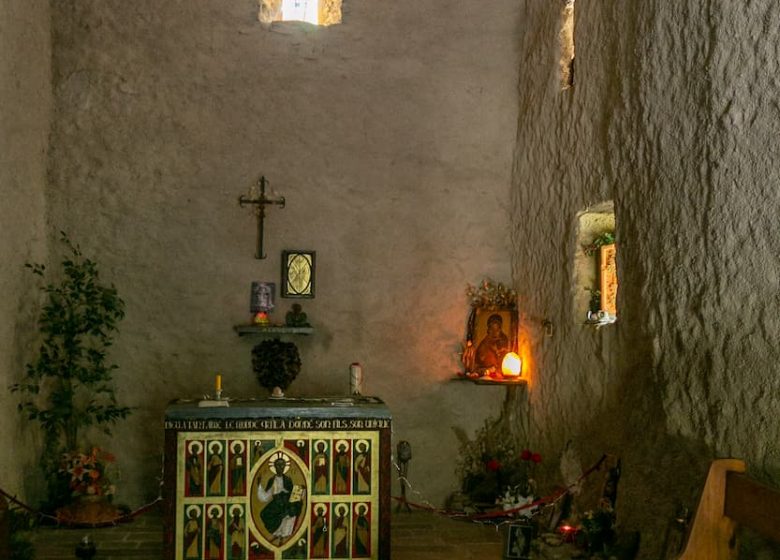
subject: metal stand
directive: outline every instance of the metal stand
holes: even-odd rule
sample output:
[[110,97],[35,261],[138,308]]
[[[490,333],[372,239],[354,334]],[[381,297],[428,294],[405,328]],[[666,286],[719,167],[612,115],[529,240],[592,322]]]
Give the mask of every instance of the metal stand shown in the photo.
[[409,463],[412,457],[411,444],[406,441],[400,441],[397,446],[398,470],[401,493],[401,497],[396,507],[396,512],[401,511],[402,507],[405,507],[406,511],[410,513],[412,512],[406,497],[406,490],[408,482]]

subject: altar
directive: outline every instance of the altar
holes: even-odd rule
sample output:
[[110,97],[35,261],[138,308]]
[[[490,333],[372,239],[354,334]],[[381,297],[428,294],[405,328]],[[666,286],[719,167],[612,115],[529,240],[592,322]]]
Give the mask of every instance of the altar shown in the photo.
[[229,406],[203,407],[196,401],[175,401],[167,407],[165,416],[164,533],[164,559],[169,560],[228,560],[361,558],[384,560],[390,558],[390,497],[391,415],[382,401],[373,397],[301,398],[230,401]]

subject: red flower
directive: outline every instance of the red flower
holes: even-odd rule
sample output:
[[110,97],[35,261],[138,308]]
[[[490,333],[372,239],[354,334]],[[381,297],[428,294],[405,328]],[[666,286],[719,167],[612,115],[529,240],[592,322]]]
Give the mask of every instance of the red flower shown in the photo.
[[531,461],[537,464],[541,462],[542,460],[542,456],[538,453],[533,453],[531,457]]
[[487,470],[494,472],[495,472],[501,469],[501,463],[496,459],[490,459],[490,460],[486,462],[486,466]]
[[523,449],[520,455],[521,460],[527,461],[531,459],[532,457],[532,452],[528,449]]

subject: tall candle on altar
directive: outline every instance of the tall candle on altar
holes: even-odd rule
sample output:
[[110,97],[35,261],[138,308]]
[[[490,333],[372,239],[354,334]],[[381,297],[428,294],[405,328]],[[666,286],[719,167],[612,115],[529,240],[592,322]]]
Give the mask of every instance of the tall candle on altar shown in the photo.
[[363,374],[362,367],[359,363],[355,362],[355,363],[350,364],[350,395],[361,395],[363,390]]
[[218,373],[216,374],[215,383],[215,388],[216,392],[221,392],[222,390],[222,375]]

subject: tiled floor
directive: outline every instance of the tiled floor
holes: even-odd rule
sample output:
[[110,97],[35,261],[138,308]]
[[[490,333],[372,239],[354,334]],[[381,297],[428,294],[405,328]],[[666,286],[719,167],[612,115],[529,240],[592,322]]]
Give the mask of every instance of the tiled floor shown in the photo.
[[[503,535],[494,528],[422,512],[402,513],[392,515],[391,543],[392,559],[399,560],[497,560],[502,559]],[[114,527],[88,530],[40,528],[30,534],[36,550],[36,560],[73,560],[75,548],[84,535],[89,535],[96,545],[98,552],[94,560],[146,559],[151,560],[161,559],[162,528],[161,517],[158,511],[153,510],[142,515],[132,522]]]

